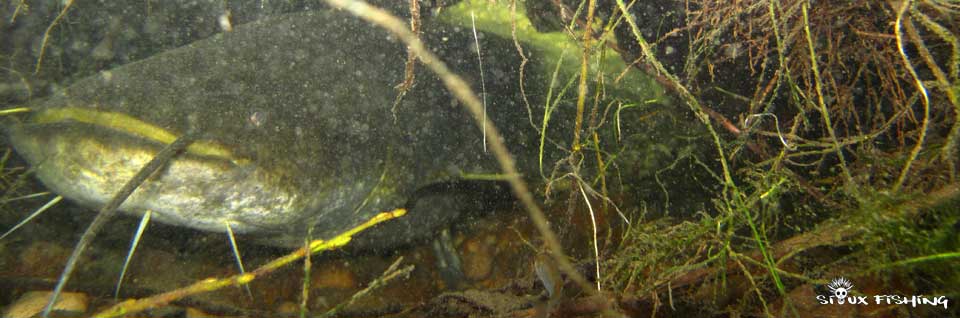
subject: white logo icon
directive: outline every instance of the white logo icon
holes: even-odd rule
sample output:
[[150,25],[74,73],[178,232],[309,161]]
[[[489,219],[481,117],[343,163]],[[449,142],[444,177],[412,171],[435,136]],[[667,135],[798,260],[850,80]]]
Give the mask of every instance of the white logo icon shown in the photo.
[[848,280],[842,277],[838,277],[840,278],[835,279],[827,286],[831,292],[833,292],[835,296],[838,300],[839,304],[844,304],[847,297],[849,293],[853,288],[853,284]]

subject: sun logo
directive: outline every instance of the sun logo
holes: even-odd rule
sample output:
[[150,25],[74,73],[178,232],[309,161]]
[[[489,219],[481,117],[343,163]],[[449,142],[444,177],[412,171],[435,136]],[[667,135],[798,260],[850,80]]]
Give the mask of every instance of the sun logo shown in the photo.
[[835,279],[829,284],[827,286],[831,292],[833,292],[835,297],[838,299],[839,304],[844,304],[846,298],[853,287],[853,284],[848,280],[842,277],[840,277]]

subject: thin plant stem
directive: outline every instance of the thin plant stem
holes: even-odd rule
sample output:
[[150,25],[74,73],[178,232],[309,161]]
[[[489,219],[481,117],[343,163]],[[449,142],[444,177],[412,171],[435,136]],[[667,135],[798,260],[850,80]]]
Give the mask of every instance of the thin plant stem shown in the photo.
[[588,90],[587,86],[588,70],[588,64],[591,51],[592,39],[592,20],[594,19],[596,0],[590,0],[587,6],[587,12],[582,43],[583,47],[582,57],[581,55],[580,74],[578,88],[577,110],[575,122],[574,139],[572,145],[572,156],[581,150],[580,139],[583,117]]
[[44,33],[41,43],[39,55],[37,59],[34,71],[34,74],[38,74],[40,70],[45,53],[51,33],[54,27],[56,27],[66,14],[75,1],[73,0],[64,0],[64,6],[59,13],[47,28]]
[[802,6],[802,11],[804,20],[804,29],[808,46],[812,72],[815,85],[815,89],[817,93],[817,102],[824,122],[825,128],[828,132],[832,142],[834,150],[836,153],[840,162],[839,164],[847,183],[848,189],[855,190],[852,176],[848,169],[845,157],[833,127],[829,111],[825,102],[818,64],[810,29],[808,14],[808,9],[809,3],[804,2]]
[[[929,98],[926,87],[920,79],[906,54],[902,38],[903,38],[901,30],[903,23],[904,14],[910,6],[913,1],[905,0],[902,3],[897,12],[897,17],[895,25],[895,34],[898,51],[903,61],[905,67],[914,80],[918,90],[922,96],[922,103],[924,112],[919,134],[916,143],[910,152],[907,161],[904,165],[897,180],[891,188],[891,192],[897,193],[901,188],[910,170],[912,165],[922,148],[925,138],[928,125],[929,111]],[[806,17],[806,11],[804,13]]]

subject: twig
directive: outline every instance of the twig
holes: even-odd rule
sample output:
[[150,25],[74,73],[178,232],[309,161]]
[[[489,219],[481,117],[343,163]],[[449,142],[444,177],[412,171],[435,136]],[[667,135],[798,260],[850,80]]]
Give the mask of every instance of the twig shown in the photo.
[[20,0],[17,5],[12,15],[9,20],[9,24],[14,24],[17,17],[26,6],[27,8],[26,1],[27,0]]
[[[403,98],[412,87],[415,79],[416,54],[408,48],[407,55],[407,59],[405,63],[405,74],[403,82],[397,86],[398,91],[399,91],[391,111],[396,122],[398,108]],[[419,36],[421,22],[419,0],[409,0],[409,11],[411,15],[410,20],[410,30],[415,34]]]
[[393,211],[380,213],[367,221],[326,241],[320,239],[310,242],[309,246],[305,246],[291,253],[276,259],[250,272],[219,279],[211,278],[199,281],[189,286],[141,299],[128,300],[115,305],[94,315],[95,318],[118,317],[161,306],[182,298],[203,293],[214,291],[228,286],[245,285],[257,278],[271,273],[280,268],[296,261],[310,254],[336,249],[348,244],[354,235],[382,222],[402,216],[406,213],[406,209],[398,209]]
[[[773,317],[769,310],[766,299],[763,296],[762,292],[758,286],[753,276],[750,272],[746,267],[738,258],[734,257],[733,260],[735,264],[739,267],[748,281],[751,285],[759,300],[762,306],[763,310],[767,317]],[[728,245],[726,249],[728,253],[735,253]]]
[[537,128],[533,121],[532,109],[525,90],[525,82],[524,78],[525,72],[525,67],[529,60],[524,52],[517,35],[517,23],[516,4],[517,0],[512,0],[510,5],[511,13],[511,35],[518,54],[521,58],[521,62],[518,68],[519,79],[518,80],[521,97],[527,110],[529,122],[534,129],[538,129]]
[[[311,257],[312,253],[307,253],[304,258],[304,262],[303,266],[304,274],[303,281],[301,287],[301,301],[299,307],[299,318],[306,318],[309,311],[308,308],[309,293],[311,286],[311,277],[312,261]],[[311,226],[304,240],[304,247],[309,248],[312,237],[312,228]]]
[[367,287],[351,296],[351,298],[346,301],[340,303],[335,306],[319,317],[327,318],[335,316],[344,308],[350,305],[371,292],[385,285],[396,278],[403,277],[408,277],[409,273],[414,269],[414,265],[409,265],[401,269],[398,268],[404,257],[400,257],[391,265],[384,272],[381,276],[369,283]]
[[579,152],[581,148],[580,140],[586,96],[588,92],[587,84],[588,70],[588,64],[592,46],[592,28],[591,24],[595,13],[596,0],[590,0],[588,5],[583,37],[583,52],[581,56],[580,73],[578,88],[577,110],[575,122],[574,135],[574,139],[572,145],[572,156]]
[[34,71],[34,74],[38,74],[42,63],[49,38],[52,30],[66,14],[69,9],[73,4],[75,0],[64,0],[64,7],[47,28],[44,33],[41,44],[40,49],[39,55],[37,59]]

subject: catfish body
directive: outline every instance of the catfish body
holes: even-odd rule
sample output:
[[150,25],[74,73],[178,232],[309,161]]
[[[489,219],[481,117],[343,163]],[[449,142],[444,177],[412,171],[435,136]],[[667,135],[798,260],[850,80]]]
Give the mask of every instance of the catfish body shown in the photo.
[[[419,68],[414,86],[394,109],[398,85],[403,79],[406,49],[385,32],[344,13],[321,11],[276,16],[240,26],[234,30],[82,79],[50,97],[31,105],[33,116],[7,126],[12,144],[36,168],[38,178],[49,188],[88,207],[99,208],[166,143],[188,131],[198,132],[201,138],[159,174],[146,181],[120,208],[134,216],[150,209],[156,221],[208,231],[234,231],[258,236],[275,245],[292,246],[302,244],[303,237],[311,227],[313,237],[326,238],[360,223],[379,212],[416,204],[417,191],[438,184],[460,184],[466,175],[499,173],[491,154],[484,152],[484,135],[435,76]],[[479,91],[481,86],[474,41],[489,51],[484,60],[488,115],[504,132],[507,143],[515,153],[530,154],[536,147],[537,131],[530,123],[531,110],[520,102],[518,63],[510,42],[495,37],[473,38],[470,31],[436,24],[425,28],[424,40]],[[411,240],[457,218],[461,210],[453,208],[442,211],[413,211],[396,224],[376,231],[367,242],[383,246]],[[520,167],[531,167],[530,156],[521,155]],[[463,186],[440,187],[461,191]]]

